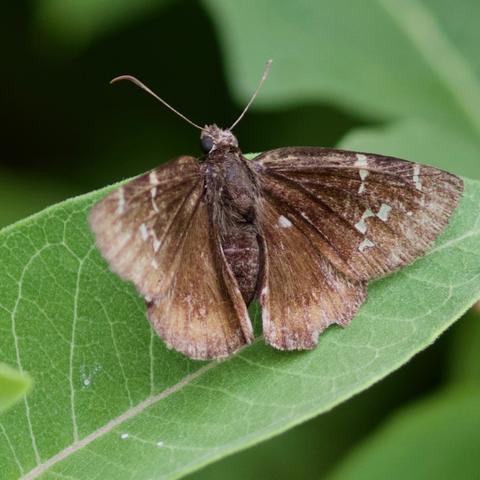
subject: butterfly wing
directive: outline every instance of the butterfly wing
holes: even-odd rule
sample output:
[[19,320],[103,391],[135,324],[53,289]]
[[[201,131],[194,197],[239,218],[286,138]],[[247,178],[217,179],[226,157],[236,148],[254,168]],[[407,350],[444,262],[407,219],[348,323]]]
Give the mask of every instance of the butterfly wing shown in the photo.
[[310,240],[295,223],[289,221],[283,216],[284,210],[281,206],[265,198],[261,202],[258,211],[258,219],[263,241],[264,263],[260,300],[262,310],[263,332],[266,341],[274,347],[285,350],[313,348],[317,343],[319,333],[332,323],[344,325],[351,319],[365,299],[366,291],[364,282],[347,279],[317,250]]
[[311,348],[316,344],[318,333],[331,323],[347,324],[365,299],[365,281],[385,275],[409,263],[425,252],[446,225],[459,200],[463,187],[462,181],[457,177],[437,169],[383,156],[317,148],[285,148],[267,152],[257,157],[251,164],[257,176],[262,196],[259,212],[259,227],[264,238],[265,264],[262,289],[260,299],[263,313],[264,331],[267,341],[278,348],[289,349]]
[[276,205],[285,217],[297,225],[324,256],[343,273],[354,279],[367,280],[385,275],[411,262],[424,253],[447,224],[450,216],[458,204],[463,188],[463,181],[456,176],[433,167],[421,165],[390,157],[331,149],[311,148],[281,148],[262,154],[252,163],[258,172],[264,197]]
[[148,306],[148,315],[155,329],[168,345],[194,359],[209,359],[226,357],[253,339],[253,333],[245,304],[222,254],[217,238],[213,237],[209,231],[208,213],[205,202],[201,199],[191,219],[185,239],[175,259],[175,266],[171,270],[175,272],[171,281],[163,287],[161,295],[155,296]]
[[252,339],[251,328],[245,306],[222,256],[218,254],[218,241],[210,231],[207,209],[205,204],[203,179],[198,162],[192,157],[181,157],[135,179],[114,191],[93,207],[90,216],[90,225],[95,234],[98,247],[114,271],[124,279],[131,280],[147,301],[149,318],[154,328],[168,345],[195,359],[221,358],[227,356]]

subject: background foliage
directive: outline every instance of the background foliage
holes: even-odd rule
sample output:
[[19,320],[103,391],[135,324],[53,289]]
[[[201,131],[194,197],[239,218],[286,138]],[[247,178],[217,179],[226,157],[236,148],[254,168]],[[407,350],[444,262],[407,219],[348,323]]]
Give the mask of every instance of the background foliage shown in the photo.
[[[86,1],[41,0],[34,2],[7,2],[3,7],[0,33],[3,67],[1,116],[4,139],[0,165],[0,227],[53,203],[136,174],[181,153],[197,153],[198,134],[133,87],[107,85],[110,78],[121,73],[135,74],[196,122],[227,124],[236,116],[257,81],[266,58],[274,58],[272,73],[254,108],[236,130],[244,151],[261,151],[281,145],[339,145],[348,148],[393,154],[424,163],[431,163],[472,178],[480,178],[480,61],[477,54],[480,5],[473,0],[456,1],[454,11],[447,0],[290,1],[282,0],[128,1],[124,0]],[[402,464],[398,452],[425,451],[425,458],[413,458],[411,468],[418,474],[430,458],[443,458],[438,470],[445,475],[453,465],[466,475],[476,470],[479,443],[472,436],[478,429],[479,353],[480,343],[479,315],[472,310],[434,345],[388,378],[328,413],[253,448],[224,459],[191,476],[199,479],[276,477],[281,478],[359,478],[356,474],[364,471],[364,478],[384,478],[386,465]],[[458,444],[472,447],[453,454],[441,436],[444,431]],[[427,439],[438,437],[433,445]]]

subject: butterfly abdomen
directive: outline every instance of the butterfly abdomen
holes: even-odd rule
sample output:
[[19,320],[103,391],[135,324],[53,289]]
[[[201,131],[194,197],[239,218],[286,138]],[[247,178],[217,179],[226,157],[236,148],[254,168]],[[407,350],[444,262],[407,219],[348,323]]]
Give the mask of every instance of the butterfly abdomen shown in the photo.
[[244,300],[247,305],[253,300],[257,287],[259,273],[260,259],[260,250],[257,238],[258,237],[255,225],[246,223],[240,224],[230,230],[225,236],[222,242],[222,248],[228,264],[232,271],[236,279]]
[[261,258],[256,219],[257,188],[254,176],[238,149],[229,149],[228,153],[224,151],[219,155],[213,154],[207,159],[206,180],[208,202],[211,204],[211,217],[212,227],[219,233],[221,246],[227,262],[236,280],[244,301],[248,305],[253,299],[257,289]]

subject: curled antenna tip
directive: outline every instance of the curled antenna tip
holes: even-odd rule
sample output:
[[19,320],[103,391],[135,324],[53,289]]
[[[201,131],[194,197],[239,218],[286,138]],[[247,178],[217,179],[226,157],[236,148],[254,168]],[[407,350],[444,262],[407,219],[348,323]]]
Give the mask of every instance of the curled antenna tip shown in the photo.
[[170,105],[139,80],[135,77],[130,75],[122,75],[114,78],[108,83],[113,84],[119,81],[126,80],[131,82],[148,93],[160,102],[165,106],[176,114],[188,123],[198,129],[203,131],[205,129],[190,120]]
[[143,86],[140,81],[136,78],[130,75],[120,75],[110,80],[109,84],[113,84],[116,83],[120,81],[129,81],[133,83],[142,88]]
[[128,79],[130,80],[129,76],[125,75],[120,75],[122,76],[118,76],[110,80],[109,84],[113,84],[119,81]]

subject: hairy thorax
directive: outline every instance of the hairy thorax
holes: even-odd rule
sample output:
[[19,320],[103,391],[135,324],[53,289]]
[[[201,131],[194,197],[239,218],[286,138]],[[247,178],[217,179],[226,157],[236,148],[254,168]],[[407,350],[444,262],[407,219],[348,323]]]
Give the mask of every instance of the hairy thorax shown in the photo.
[[256,220],[256,206],[257,190],[253,175],[237,147],[210,155],[205,165],[207,200],[210,204],[211,219],[220,235],[221,245],[227,261],[237,281],[244,300],[247,305],[253,300],[257,288],[261,259]]

